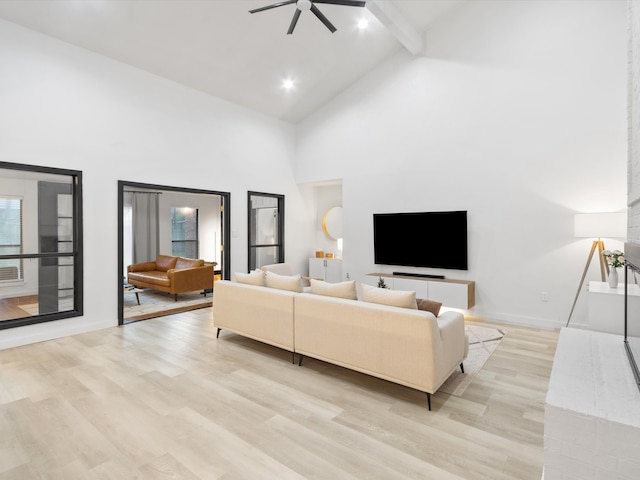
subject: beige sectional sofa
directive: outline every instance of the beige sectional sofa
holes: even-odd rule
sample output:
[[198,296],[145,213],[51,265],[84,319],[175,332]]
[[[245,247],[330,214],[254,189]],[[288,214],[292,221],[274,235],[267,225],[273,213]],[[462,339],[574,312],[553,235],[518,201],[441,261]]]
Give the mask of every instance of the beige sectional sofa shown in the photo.
[[463,314],[449,310],[437,317],[426,311],[322,295],[284,290],[223,280],[216,283],[214,298],[214,323],[219,331],[226,330],[285,349],[300,356],[300,365],[304,356],[308,356],[413,388],[427,393],[428,405],[431,410],[430,394],[435,393],[456,368],[461,368],[468,351],[468,341],[465,334]]
[[289,291],[238,283],[225,280],[216,281],[214,293],[214,322],[219,334],[221,329],[227,330],[289,351],[294,352],[294,300],[297,293]]

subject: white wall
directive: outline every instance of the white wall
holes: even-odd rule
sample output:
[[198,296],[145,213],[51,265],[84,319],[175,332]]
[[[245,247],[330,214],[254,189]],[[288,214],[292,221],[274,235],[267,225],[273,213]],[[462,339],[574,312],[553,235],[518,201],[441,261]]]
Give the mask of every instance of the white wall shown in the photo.
[[[477,280],[477,307],[471,312],[500,320],[547,325],[565,324],[590,243],[572,236],[574,212],[622,210],[626,205],[626,3],[605,1],[476,2],[459,9],[427,35],[428,54],[422,58],[400,53],[299,126],[295,139],[293,127],[6,22],[0,20],[0,160],[84,171],[85,309],[84,317],[2,331],[1,348],[117,324],[117,180],[231,192],[232,271],[246,271],[246,190],[286,194],[286,260],[302,272],[317,243],[317,210],[321,202],[310,185],[341,178],[345,236],[344,271],[353,277],[384,268],[373,265],[371,213],[381,211],[463,209],[469,210],[470,271],[434,273]],[[586,295],[582,295],[573,321],[585,317]],[[549,291],[549,302],[540,302],[540,291]],[[622,243],[607,240],[607,246],[616,247]],[[599,277],[594,265],[589,279]]]
[[227,192],[231,192],[231,271],[247,271],[247,189],[285,194],[287,223],[301,227],[286,229],[287,258],[299,265],[306,264],[313,237],[312,222],[314,207],[309,195],[295,184],[292,171],[294,140],[293,127],[119,63],[4,21],[0,21],[0,161],[82,170],[84,183],[84,317],[1,331],[0,348],[116,325],[118,288],[117,267],[117,180]]
[[[355,278],[372,271],[393,271],[399,268],[373,265],[372,218],[373,212],[467,210],[469,222],[469,271],[402,269],[445,274],[448,278],[475,279],[477,306],[470,313],[497,320],[543,326],[561,326],[566,322],[592,242],[573,237],[573,215],[578,212],[623,211],[626,204],[626,104],[627,30],[625,2],[595,1],[513,2],[476,1],[458,9],[429,32],[426,38],[427,54],[423,57],[399,54],[298,126],[296,178],[299,183],[343,178],[344,238],[344,272]],[[572,320],[576,325],[586,322],[586,293],[582,293]],[[623,239],[605,240],[607,247],[621,248]],[[587,280],[600,280],[595,263]],[[541,301],[541,292],[548,292],[548,302]]]

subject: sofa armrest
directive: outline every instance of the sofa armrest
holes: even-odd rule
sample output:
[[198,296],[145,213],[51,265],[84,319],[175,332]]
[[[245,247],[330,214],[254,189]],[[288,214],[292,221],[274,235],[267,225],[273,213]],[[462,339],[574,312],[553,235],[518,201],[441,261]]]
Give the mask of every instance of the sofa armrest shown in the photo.
[[436,319],[441,333],[441,337],[444,343],[447,343],[449,338],[453,337],[454,338],[459,339],[462,334],[463,337],[465,332],[464,327],[464,317],[462,313],[454,311],[447,311],[439,315]]
[[127,269],[128,272],[145,271],[152,271],[156,270],[156,263],[154,262],[144,262],[140,263],[134,264],[128,266]]
[[468,351],[468,339],[465,332],[464,317],[462,313],[454,311],[446,311],[436,318],[440,333],[440,337],[442,344],[442,353],[448,360],[444,364],[451,364],[451,359],[462,358],[466,358]]

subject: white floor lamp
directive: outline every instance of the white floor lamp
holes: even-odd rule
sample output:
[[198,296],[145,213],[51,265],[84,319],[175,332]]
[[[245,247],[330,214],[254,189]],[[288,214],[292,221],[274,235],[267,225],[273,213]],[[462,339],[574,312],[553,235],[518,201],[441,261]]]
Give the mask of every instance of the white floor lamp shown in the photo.
[[576,214],[574,217],[574,233],[575,237],[584,238],[594,238],[590,251],[566,325],[568,326],[594,254],[597,248],[599,258],[601,277],[602,281],[605,282],[609,273],[609,267],[602,254],[605,249],[602,238],[627,238],[627,213],[598,213]]

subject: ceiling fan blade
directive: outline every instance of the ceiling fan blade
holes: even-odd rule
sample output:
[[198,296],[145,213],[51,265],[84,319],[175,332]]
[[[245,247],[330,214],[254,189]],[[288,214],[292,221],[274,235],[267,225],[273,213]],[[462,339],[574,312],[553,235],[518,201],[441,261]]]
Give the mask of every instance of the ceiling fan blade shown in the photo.
[[313,0],[314,3],[330,4],[337,5],[345,6],[360,7],[364,7],[366,3],[365,1],[347,0]]
[[287,32],[287,34],[292,34],[299,18],[301,13],[301,10],[297,9],[296,10],[293,16],[291,23]]
[[337,30],[334,26],[320,11],[316,6],[312,4],[311,9],[311,10],[320,21],[333,33]]
[[249,11],[249,13],[255,13],[282,6],[295,3],[298,1],[296,0],[287,0],[285,1],[273,4],[263,7],[255,9]]

